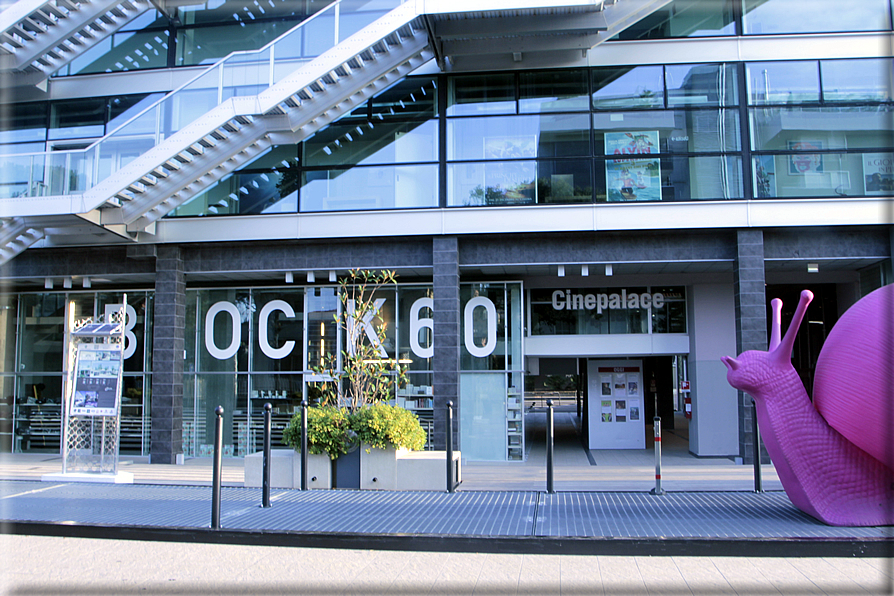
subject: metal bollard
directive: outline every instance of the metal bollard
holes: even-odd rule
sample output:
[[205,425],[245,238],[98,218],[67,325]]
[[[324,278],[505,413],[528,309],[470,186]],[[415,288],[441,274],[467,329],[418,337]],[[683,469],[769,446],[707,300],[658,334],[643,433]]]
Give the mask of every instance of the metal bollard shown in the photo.
[[211,529],[220,529],[221,489],[223,424],[223,418],[224,408],[219,405],[215,410],[216,417],[214,450],[212,472],[212,498]]
[[649,493],[653,495],[664,495],[665,491],[661,487],[661,420],[659,416],[653,417],[654,431],[655,465],[655,477],[656,485]]
[[761,457],[761,441],[757,418],[756,402],[752,399],[752,413],[753,435],[754,480],[754,493],[763,493],[762,482]]
[[548,493],[555,493],[554,484],[554,417],[553,400],[549,398],[546,402],[547,406],[547,424],[546,431],[547,435],[546,454],[546,481]]
[[301,410],[302,414],[301,423],[301,473],[300,490],[308,490],[308,403],[306,398],[301,401]]
[[271,466],[272,468],[271,455],[272,405],[270,402],[264,404],[264,431],[263,454],[262,502],[262,507],[266,508],[271,506],[270,502]]
[[446,410],[447,423],[446,442],[447,488],[447,492],[451,493],[455,492],[455,486],[453,452],[453,401],[447,401]]

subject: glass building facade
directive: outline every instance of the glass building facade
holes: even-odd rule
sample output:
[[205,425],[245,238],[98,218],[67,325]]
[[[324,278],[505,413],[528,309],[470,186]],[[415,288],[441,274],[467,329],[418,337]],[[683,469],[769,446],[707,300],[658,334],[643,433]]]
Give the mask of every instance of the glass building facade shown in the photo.
[[[721,348],[731,353],[762,333],[760,316],[766,286],[786,294],[815,280],[825,310],[798,360],[799,373],[809,382],[817,345],[838,311],[891,278],[890,217],[878,215],[894,194],[894,63],[891,0],[863,0],[844,7],[830,0],[674,0],[575,60],[530,60],[522,51],[510,67],[468,71],[430,63],[379,88],[298,143],[280,131],[266,148],[138,232],[116,219],[113,240],[92,240],[93,225],[113,220],[105,205],[88,214],[63,241],[45,241],[3,266],[0,292],[0,451],[58,453],[64,376],[65,320],[105,314],[128,295],[121,451],[133,455],[154,454],[151,437],[171,434],[171,450],[192,458],[210,455],[215,405],[225,406],[225,454],[239,458],[260,448],[263,403],[274,405],[274,442],[303,399],[316,399],[314,368],[325,354],[338,354],[344,339],[332,322],[340,304],[334,277],[352,268],[401,268],[400,285],[382,292],[387,354],[410,367],[408,384],[394,387],[394,403],[416,412],[429,435],[428,449],[444,447],[443,390],[458,402],[458,444],[470,460],[516,461],[526,459],[524,399],[534,377],[568,376],[557,363],[586,371],[586,358],[644,358],[643,373],[673,360],[675,400],[690,371],[703,427],[691,450],[700,455],[747,456],[750,414],[736,396],[708,401],[728,389],[715,369],[720,331],[733,337]],[[225,80],[223,67],[189,91],[151,107],[186,74],[236,51],[257,50],[329,4],[326,0],[223,1],[147,11],[54,74],[46,94],[18,89],[0,102],[0,199],[7,205],[82,194],[229,98],[253,95],[309,54],[314,38],[237,62],[245,80]],[[97,246],[102,258],[70,261],[81,246]],[[735,448],[709,434],[713,423],[738,440]],[[153,387],[165,387],[164,404],[153,403]],[[93,159],[83,149],[104,138]],[[822,217],[832,207],[841,222]]]

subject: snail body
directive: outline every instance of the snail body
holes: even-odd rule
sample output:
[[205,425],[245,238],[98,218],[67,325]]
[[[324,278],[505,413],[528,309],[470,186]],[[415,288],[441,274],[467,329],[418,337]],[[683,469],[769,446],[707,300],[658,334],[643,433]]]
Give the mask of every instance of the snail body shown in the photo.
[[[859,302],[839,320],[826,342],[817,364],[814,406],[792,364],[790,355],[797,332],[813,294],[805,289],[785,338],[781,338],[781,301],[774,298],[770,345],[769,351],[748,351],[735,358],[721,358],[728,369],[727,379],[732,386],[754,397],[761,435],[784,489],[794,505],[824,523],[841,526],[865,526],[894,525],[894,471],[890,462],[894,460],[894,439],[892,433],[894,398],[891,380],[891,363],[894,356],[891,321],[894,316],[894,288],[893,284],[877,290]],[[875,342],[871,350],[866,349],[867,342]],[[866,363],[867,355],[876,361]]]

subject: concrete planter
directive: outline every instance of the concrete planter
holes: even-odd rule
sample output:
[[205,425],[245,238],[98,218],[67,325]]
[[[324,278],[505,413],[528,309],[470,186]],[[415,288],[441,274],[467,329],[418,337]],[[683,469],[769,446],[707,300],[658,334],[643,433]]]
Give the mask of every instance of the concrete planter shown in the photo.
[[[273,449],[271,453],[271,488],[300,488],[301,482],[301,454],[291,449]],[[325,454],[308,454],[308,488],[332,488],[332,467],[330,457]],[[261,487],[263,478],[263,452],[256,452],[245,457],[244,468],[244,487]]]
[[[405,449],[377,449],[364,445],[359,450],[360,460],[359,489],[387,490],[446,491],[446,453],[442,451],[409,451]],[[279,449],[271,451],[271,488],[300,488],[301,458],[299,453],[289,449]],[[326,454],[315,455],[311,454],[308,459],[308,488],[333,488],[333,463]],[[245,474],[244,487],[262,487],[263,453],[259,452],[245,456]],[[460,468],[460,452],[455,451],[456,481],[461,481]]]

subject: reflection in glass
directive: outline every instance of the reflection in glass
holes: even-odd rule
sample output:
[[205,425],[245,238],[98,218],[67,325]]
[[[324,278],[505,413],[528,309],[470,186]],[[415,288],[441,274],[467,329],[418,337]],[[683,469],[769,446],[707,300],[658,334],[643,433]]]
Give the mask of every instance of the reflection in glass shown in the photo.
[[[738,199],[743,197],[742,167],[740,156],[709,156],[617,159],[596,163],[596,201],[636,201],[649,200],[673,201]],[[657,193],[655,184],[660,184]]]
[[448,164],[448,206],[490,206],[547,203],[565,203],[588,202],[592,200],[592,180],[589,160],[567,160],[563,161],[540,161],[490,162],[466,164]]
[[448,83],[448,103],[447,116],[493,114],[509,114],[516,113],[514,79],[513,74],[490,74],[486,75],[467,75],[451,77]]
[[306,141],[304,145],[305,165],[310,166],[340,166],[344,165],[419,162],[437,162],[438,138],[437,121],[431,120],[405,123],[385,121],[376,123],[368,122],[345,124],[334,124],[322,130]]
[[663,8],[656,10],[619,34],[616,38],[621,40],[660,39],[686,37],[719,36],[736,35],[735,22],[734,2],[729,0],[676,0]]
[[890,5],[888,0],[862,0],[844,5],[839,0],[744,0],[744,11],[743,19],[745,34],[815,33],[862,31],[879,31],[891,29]]
[[[658,132],[658,144],[656,149],[661,153],[687,153],[736,151],[740,149],[741,136],[739,126],[738,111],[733,109],[723,110],[702,109],[688,110],[679,110],[599,113],[593,115],[597,156],[606,154],[605,139],[608,134],[610,140],[612,135]],[[610,143],[610,155],[618,148]]]
[[784,155],[763,155],[754,157],[754,172],[756,193],[759,198],[792,197],[836,197],[890,195],[894,190],[894,177],[891,173],[894,166],[894,153],[889,152],[843,153],[818,153],[801,152]]
[[500,160],[524,158],[582,156],[589,154],[589,118],[587,114],[558,114],[538,116],[517,116],[455,119],[447,121],[447,160],[495,159]]
[[301,191],[301,212],[434,207],[438,206],[438,168],[436,164],[426,165],[360,167],[304,172]]
[[544,71],[524,72],[519,74],[519,112],[524,113],[537,113],[563,111],[584,111],[588,110],[587,99],[587,79],[585,70],[575,70],[573,71]]
[[693,65],[669,65],[665,67],[665,75],[668,99],[668,107],[680,106],[713,105],[727,106],[738,104],[736,66],[727,64],[697,64]]
[[814,61],[802,61],[800,62],[758,62],[746,64],[749,104],[756,105],[774,103],[798,103],[819,101],[819,76],[818,63]]
[[592,70],[593,87],[594,91],[592,100],[594,109],[664,107],[664,89],[663,72],[661,66],[632,66],[628,67],[600,67]]
[[886,148],[894,146],[894,108],[885,105],[852,107],[801,107],[795,108],[779,107],[750,109],[752,141],[752,149],[758,151],[801,151],[866,148]]
[[887,58],[885,59],[836,60],[824,60],[820,62],[822,77],[823,95],[824,101],[894,101],[894,60]]

